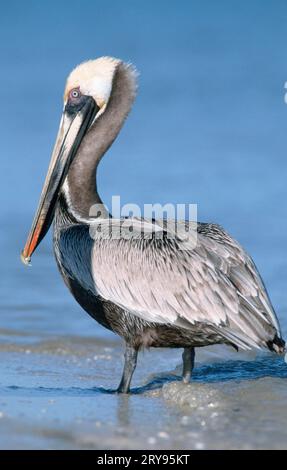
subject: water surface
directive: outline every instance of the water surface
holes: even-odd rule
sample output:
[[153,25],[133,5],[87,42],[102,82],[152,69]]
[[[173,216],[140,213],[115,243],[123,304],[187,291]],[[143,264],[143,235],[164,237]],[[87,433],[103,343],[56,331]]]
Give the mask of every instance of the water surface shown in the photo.
[[286,38],[287,5],[285,1],[169,1],[145,2],[89,1],[37,2],[32,0],[28,2],[12,1],[2,6],[0,23],[1,187],[0,358],[0,448],[195,448],[287,448],[286,367],[282,359],[268,354],[260,356],[237,354],[226,348],[203,349],[198,353],[194,381],[187,387],[180,383],[181,350],[152,350],[141,354],[134,378],[131,397],[122,397],[114,393],[121,376],[122,348],[121,340],[98,325],[84,313],[68,293],[55,266],[50,237],[37,249],[31,269],[20,264],[19,255],[27,234],[45,173],[61,113],[61,97],[66,75],[74,65],[86,59],[109,54],[134,62],[140,71],[140,86],[138,99],[126,126],[99,168],[99,185],[102,198],[109,204],[112,195],[121,194],[122,203],[183,202],[197,203],[200,220],[219,222],[242,243],[253,256],[265,280],[286,337],[287,327],[286,281],[287,275],[286,246],[287,221],[286,196],[286,137],[287,107],[284,101],[284,84],[287,79]]

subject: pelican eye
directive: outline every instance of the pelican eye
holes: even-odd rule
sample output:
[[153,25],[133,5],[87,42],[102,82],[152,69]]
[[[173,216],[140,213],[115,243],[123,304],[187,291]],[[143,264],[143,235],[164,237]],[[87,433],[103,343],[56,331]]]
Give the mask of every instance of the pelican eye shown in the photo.
[[74,100],[80,98],[81,94],[79,89],[77,88],[73,89],[72,89],[69,94],[70,99]]
[[82,94],[79,87],[78,88],[74,88],[69,91],[68,94],[68,98],[65,107],[65,112],[70,116],[74,116],[82,109],[86,102],[89,97]]

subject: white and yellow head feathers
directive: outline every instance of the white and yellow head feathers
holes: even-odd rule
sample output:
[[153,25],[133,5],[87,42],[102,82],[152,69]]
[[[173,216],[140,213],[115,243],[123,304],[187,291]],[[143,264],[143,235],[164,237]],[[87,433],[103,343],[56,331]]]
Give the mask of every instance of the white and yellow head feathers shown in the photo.
[[100,108],[102,108],[107,105],[111,94],[114,75],[117,68],[121,63],[130,73],[130,78],[134,81],[135,92],[136,90],[136,78],[137,74],[133,66],[125,64],[118,59],[110,57],[101,57],[94,60],[90,60],[79,65],[72,71],[68,77],[65,90],[64,99],[65,103],[71,90],[75,88],[79,88],[82,94],[93,97]]

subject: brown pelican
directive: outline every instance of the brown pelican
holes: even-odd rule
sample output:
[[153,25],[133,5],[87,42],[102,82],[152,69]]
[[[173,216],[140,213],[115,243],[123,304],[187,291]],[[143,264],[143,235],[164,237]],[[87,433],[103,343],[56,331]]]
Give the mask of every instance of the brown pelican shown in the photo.
[[194,364],[194,348],[219,343],[226,343],[238,349],[265,348],[280,354],[284,352],[285,345],[277,318],[261,278],[252,260],[239,244],[223,229],[215,224],[199,223],[197,227],[197,244],[192,250],[181,249],[182,239],[178,236],[168,237],[168,227],[157,221],[143,221],[162,232],[162,237],[152,236],[148,238],[134,237],[113,239],[108,228],[112,216],[107,211],[101,213],[97,220],[100,230],[96,237],[90,237],[90,227],[96,220],[89,215],[91,206],[102,203],[97,190],[96,175],[98,165],[102,157],[116,138],[132,106],[136,93],[136,72],[132,66],[114,58],[105,57],[83,63],[74,69],[68,78],[64,95],[64,108],[59,131],[38,207],[21,259],[27,264],[54,219],[54,250],[57,264],[66,284],[77,301],[88,313],[102,325],[121,336],[126,344],[124,369],[118,392],[128,392],[139,349],[149,347],[164,347],[183,348],[183,381],[188,383]]

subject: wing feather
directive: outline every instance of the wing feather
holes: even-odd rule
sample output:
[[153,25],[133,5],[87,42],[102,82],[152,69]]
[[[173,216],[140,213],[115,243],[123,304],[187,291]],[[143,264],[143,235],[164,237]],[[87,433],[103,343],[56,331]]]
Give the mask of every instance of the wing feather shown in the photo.
[[191,249],[183,249],[183,242],[180,236],[168,237],[168,230],[156,220],[154,231],[152,221],[140,221],[141,227],[145,223],[153,235],[145,239],[137,233],[129,238],[111,239],[107,221],[101,220],[101,234],[95,237],[91,250],[90,272],[93,282],[91,289],[103,298],[113,302],[128,311],[150,322],[176,325],[180,321],[187,327],[202,322],[212,327],[225,338],[241,347],[263,347],[276,333],[280,336],[279,324],[263,283],[253,262],[240,245],[219,226],[212,224],[199,224],[197,231],[197,245]]

